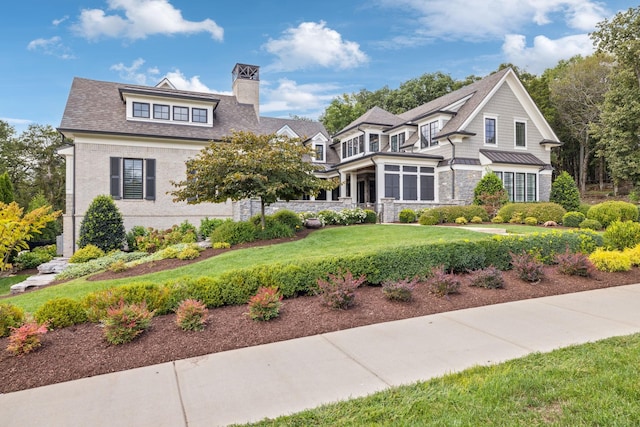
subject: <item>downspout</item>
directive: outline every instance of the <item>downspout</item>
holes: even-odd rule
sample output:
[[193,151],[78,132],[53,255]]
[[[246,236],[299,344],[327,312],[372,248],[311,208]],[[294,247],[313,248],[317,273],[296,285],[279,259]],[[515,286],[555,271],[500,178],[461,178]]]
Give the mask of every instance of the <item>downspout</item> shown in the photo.
[[452,177],[451,184],[452,182],[451,191],[451,197],[452,201],[455,200],[455,170],[453,166],[455,158],[455,145],[447,135],[447,140],[448,140],[452,147],[452,156],[450,161],[449,162],[449,166],[452,173]]

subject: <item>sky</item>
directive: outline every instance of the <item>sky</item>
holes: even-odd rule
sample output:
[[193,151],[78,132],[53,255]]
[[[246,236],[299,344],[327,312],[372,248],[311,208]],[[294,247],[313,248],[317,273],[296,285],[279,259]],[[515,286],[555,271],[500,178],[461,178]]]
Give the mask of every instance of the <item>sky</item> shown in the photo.
[[30,124],[59,126],[73,77],[154,86],[166,76],[178,89],[230,94],[232,69],[236,63],[260,65],[260,115],[285,118],[295,115],[317,119],[335,97],[365,89],[373,91],[386,86],[394,90],[403,82],[428,73],[442,72],[458,80],[471,75],[484,76],[494,71],[503,63],[510,63],[537,75],[556,65],[559,60],[592,53],[594,48],[589,35],[602,20],[638,5],[626,0],[601,2],[592,0],[246,0],[22,0],[3,3],[0,23],[0,119],[13,126],[18,136]]

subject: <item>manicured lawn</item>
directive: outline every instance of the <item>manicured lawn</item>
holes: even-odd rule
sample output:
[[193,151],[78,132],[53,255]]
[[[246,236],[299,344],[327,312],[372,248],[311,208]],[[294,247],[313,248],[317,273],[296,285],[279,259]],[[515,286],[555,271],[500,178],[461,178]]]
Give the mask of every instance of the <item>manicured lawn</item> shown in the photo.
[[26,275],[16,275],[14,276],[0,278],[0,296],[7,295],[10,293],[10,287],[15,284],[19,283],[23,281],[30,276]]
[[522,234],[538,232],[552,231],[554,228],[542,228],[539,226],[535,226],[512,224],[500,224],[487,223],[483,224],[468,224],[464,227],[479,228],[488,228],[505,229],[507,233]]
[[495,366],[475,368],[429,381],[392,389],[363,398],[325,406],[290,416],[253,424],[263,426],[307,426],[311,425],[336,426],[387,425],[392,426],[526,426],[547,425],[570,426],[625,426],[640,425],[640,388],[637,383],[640,376],[640,334],[613,338],[594,343],[566,348],[549,353],[532,355]]
[[451,227],[439,227],[396,225],[364,225],[356,226],[328,228],[316,231],[304,239],[282,244],[251,248],[233,251],[176,269],[130,278],[108,281],[90,282],[85,279],[78,279],[5,300],[21,307],[27,311],[31,312],[48,300],[57,297],[66,297],[78,299],[93,291],[135,282],[150,281],[157,283],[185,276],[195,277],[206,276],[216,276],[228,270],[278,262],[283,263],[295,262],[299,260],[335,255],[360,253],[374,251],[381,249],[413,244],[457,240],[474,240],[488,238],[487,234]]

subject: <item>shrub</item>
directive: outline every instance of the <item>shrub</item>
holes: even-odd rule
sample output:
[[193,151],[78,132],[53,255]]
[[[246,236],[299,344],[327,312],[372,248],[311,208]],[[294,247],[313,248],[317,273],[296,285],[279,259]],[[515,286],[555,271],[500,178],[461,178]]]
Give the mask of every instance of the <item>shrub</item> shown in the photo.
[[180,303],[176,311],[176,323],[182,330],[189,331],[200,331],[204,329],[206,321],[208,310],[203,302],[195,299],[186,299]]
[[146,234],[142,236],[138,236],[136,239],[138,249],[150,253],[154,253],[171,246],[181,243],[194,243],[197,239],[196,231],[194,226],[185,221],[180,225],[175,225],[168,229],[164,230],[155,229],[151,227],[147,228]]
[[587,219],[594,219],[600,222],[605,228],[615,221],[638,221],[638,209],[636,205],[627,202],[619,201],[608,201],[591,206],[587,214]]
[[49,253],[45,251],[38,251],[35,250],[31,251],[26,251],[20,252],[16,258],[14,263],[17,269],[20,270],[33,269],[44,263],[51,261],[54,257]]
[[109,271],[116,273],[120,273],[125,271],[129,268],[125,262],[124,260],[120,259],[111,264],[108,268]]
[[127,245],[129,251],[138,251],[138,237],[142,237],[146,236],[148,232],[146,228],[142,226],[138,225],[132,228],[126,235],[126,239]]
[[402,209],[399,214],[399,221],[402,223],[414,223],[416,220],[416,212],[412,209],[411,209],[405,208],[407,209]]
[[347,225],[358,224],[363,223],[366,218],[366,214],[364,210],[360,208],[356,208],[350,209],[346,208],[339,212],[340,225]]
[[161,259],[174,259],[179,257],[180,251],[174,246],[169,246],[157,252]]
[[419,224],[422,225],[435,225],[440,223],[440,217],[438,213],[432,209],[429,210],[421,214],[418,220]]
[[489,266],[483,269],[476,270],[471,273],[471,281],[470,285],[476,287],[480,287],[488,289],[496,289],[503,288],[505,283],[503,276],[502,271],[497,268],[493,266]]
[[215,242],[212,244],[212,248],[215,249],[228,249],[232,246],[227,242]]
[[256,240],[256,228],[252,223],[245,221],[241,222],[226,222],[215,228],[215,230],[210,234],[211,241],[228,242],[231,246],[243,243],[252,242]]
[[561,274],[585,277],[590,277],[593,275],[595,268],[593,264],[589,259],[588,256],[582,253],[571,253],[568,249],[565,253],[556,255],[555,261],[558,266],[558,270]]
[[411,279],[389,280],[382,282],[382,291],[386,298],[393,301],[409,302],[412,298],[412,293],[420,278],[417,276]]
[[585,229],[597,231],[601,230],[603,228],[602,224],[598,221],[594,219],[586,219],[580,223],[579,228],[581,229]]
[[317,216],[323,224],[328,225],[339,225],[340,221],[338,213],[334,211],[330,210],[323,210],[318,212]]
[[117,345],[129,342],[145,331],[150,326],[153,315],[153,311],[149,311],[145,303],[135,304],[125,304],[124,300],[120,300],[119,305],[108,307],[106,316],[102,321],[105,339],[112,345]]
[[366,216],[364,220],[364,223],[368,223],[373,224],[377,223],[377,213],[374,211],[369,209],[365,209],[365,211],[364,211]]
[[109,195],[98,195],[92,202],[88,208],[81,223],[78,244],[81,249],[90,244],[97,246],[105,252],[121,248],[126,238],[122,215]]
[[634,247],[640,243],[640,223],[631,221],[613,221],[606,229],[603,235],[604,240],[606,245],[611,249],[624,250],[622,249]]
[[446,272],[445,267],[442,265],[432,270],[429,277],[427,278],[426,283],[429,287],[432,293],[439,297],[446,296],[450,294],[455,294],[459,292],[461,281],[455,274]]
[[148,254],[141,252],[134,252],[130,253],[122,252],[116,252],[87,262],[75,264],[71,264],[60,273],[56,275],[56,280],[65,280],[80,277],[107,269],[111,264],[121,259],[126,262],[130,262],[148,257]]
[[585,215],[585,219],[587,215],[589,210],[591,207],[591,205],[586,203],[580,203],[579,207],[578,207],[577,211],[580,212]]
[[269,287],[260,287],[255,295],[251,297],[248,303],[249,308],[248,315],[251,319],[261,321],[266,321],[276,317],[278,317],[282,302],[281,303],[283,296],[279,292],[277,288]]
[[11,328],[17,328],[23,323],[24,319],[24,311],[19,307],[12,304],[6,303],[0,303],[0,338],[4,337],[9,335]]
[[469,221],[464,217],[459,217],[455,219],[455,223],[458,224],[463,225],[467,223]]
[[200,256],[200,252],[197,248],[192,246],[189,246],[180,251],[177,257],[178,259],[183,260],[189,260],[197,258]]
[[231,219],[224,219],[216,218],[210,219],[207,217],[202,219],[198,231],[199,235],[204,239],[208,238],[215,229],[216,228],[225,222],[231,222]]
[[562,225],[568,227],[575,227],[573,228],[579,227],[582,222],[587,218],[582,212],[574,211],[570,211],[565,214],[562,219]]
[[69,259],[69,263],[83,263],[105,256],[105,252],[100,248],[92,244],[88,244],[75,252]]
[[49,329],[55,329],[62,328],[86,322],[87,316],[83,305],[78,301],[68,298],[55,298],[46,302],[35,311],[34,317],[40,324],[47,323]]
[[508,196],[501,180],[494,172],[489,172],[483,176],[474,189],[474,197],[473,204],[481,206],[485,209],[490,216],[494,216],[501,206],[508,202]]
[[340,269],[337,274],[329,274],[327,280],[321,278],[317,280],[319,291],[325,304],[331,308],[338,309],[346,309],[353,304],[355,297],[355,290],[367,280],[364,274],[355,280],[350,269],[343,273]]
[[296,232],[302,228],[303,224],[298,214],[290,210],[283,209],[278,211],[273,215],[273,219],[278,223],[285,225],[294,232]]
[[617,251],[607,251],[602,249],[598,249],[589,256],[589,259],[598,270],[608,272],[614,272],[629,271],[631,268],[631,259],[628,253]]
[[526,217],[524,220],[524,224],[531,226],[534,226],[538,224],[538,222],[537,218],[533,217]]
[[563,171],[552,183],[550,196],[549,200],[562,206],[567,211],[574,211],[580,207],[580,194],[575,181],[567,171]]
[[482,218],[478,216],[473,216],[470,222],[475,224],[479,224],[483,222],[483,220]]
[[493,223],[505,223],[505,221],[503,217],[499,215],[497,215],[490,221]]
[[41,346],[41,338],[47,331],[47,325],[45,324],[40,325],[34,321],[30,321],[17,328],[11,328],[11,332],[9,338],[9,344],[7,348],[13,355],[21,355],[29,353]]
[[522,224],[523,222],[522,213],[520,212],[515,212],[509,220],[508,222],[512,224]]
[[522,280],[530,282],[538,282],[543,279],[544,275],[544,269],[543,271],[544,264],[536,257],[530,253],[523,252],[519,254],[511,253],[511,263],[519,278]]
[[267,240],[292,237],[295,235],[295,231],[286,224],[281,223],[274,221],[269,221],[264,229],[257,228],[255,236],[257,240]]
[[632,248],[626,248],[623,250],[623,254],[624,253],[630,257],[631,265],[634,266],[640,266],[640,245],[637,245]]
[[536,217],[539,223],[544,223],[548,221],[553,221],[557,223],[561,223],[562,219],[566,212],[562,206],[558,204],[550,202],[537,202],[533,203],[508,203],[499,210],[498,215],[502,217],[507,222],[511,222],[512,218],[519,212],[521,218],[532,217]]

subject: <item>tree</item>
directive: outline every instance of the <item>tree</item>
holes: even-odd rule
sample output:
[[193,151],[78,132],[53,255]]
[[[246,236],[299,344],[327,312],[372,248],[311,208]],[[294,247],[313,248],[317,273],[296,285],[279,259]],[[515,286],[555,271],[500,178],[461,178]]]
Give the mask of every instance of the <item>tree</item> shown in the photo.
[[568,212],[573,211],[577,211],[580,205],[580,194],[574,180],[568,172],[564,171],[553,181],[549,201],[559,204]]
[[335,134],[367,111],[362,104],[358,103],[353,95],[344,94],[339,97],[334,98],[322,114],[319,119],[330,134]]
[[23,215],[23,210],[15,201],[8,204],[0,203],[0,270],[2,274],[6,274],[11,271],[12,265],[8,262],[10,257],[18,250],[28,249],[28,242],[34,235],[39,233],[49,222],[54,221],[61,213],[61,211],[52,211],[51,206],[44,206],[36,209]]
[[599,52],[608,53],[614,57],[615,63],[610,79],[610,89],[607,93],[603,104],[600,123],[593,126],[594,134],[600,138],[599,150],[605,156],[615,184],[622,180],[632,180],[637,186],[640,181],[640,151],[638,147],[640,140],[640,60],[640,6],[617,14],[610,20],[605,20],[598,24],[591,36]]
[[595,147],[591,138],[592,128],[600,119],[601,106],[609,86],[608,77],[611,68],[610,58],[603,55],[592,55],[586,58],[578,57],[572,58],[559,76],[550,83],[551,99],[557,111],[559,118],[573,139],[578,141],[579,152],[578,157],[578,180],[580,191],[583,195],[586,190],[587,173],[590,160]]
[[0,202],[7,204],[14,201],[14,190],[9,176],[7,172],[4,172],[0,177]]
[[106,252],[116,249],[120,249],[125,241],[126,235],[122,216],[110,195],[100,195],[94,198],[87,210],[81,223],[78,244],[81,249],[91,243]]
[[493,217],[497,212],[501,206],[508,202],[508,196],[501,180],[495,173],[490,171],[483,176],[474,189],[474,197],[473,204],[483,206],[489,215]]
[[[38,242],[47,242],[45,243],[55,242],[56,237],[62,232],[61,218],[57,218],[56,220],[50,222],[43,228],[38,236],[34,236],[33,241]],[[50,205],[42,192],[40,192],[32,198],[28,205],[27,212],[30,212],[41,207]]]
[[299,140],[273,134],[267,135],[257,135],[250,132],[235,132],[222,142],[212,142],[195,157],[186,162],[187,177],[183,181],[171,183],[179,189],[171,192],[175,201],[186,201],[190,204],[205,202],[221,203],[230,199],[235,201],[248,198],[260,197],[261,203],[261,226],[265,228],[265,206],[280,200],[287,201],[300,198],[304,195],[315,195],[321,190],[331,190],[337,186],[337,182],[319,179],[313,173],[320,168],[308,160],[312,153],[311,149],[301,144]]

